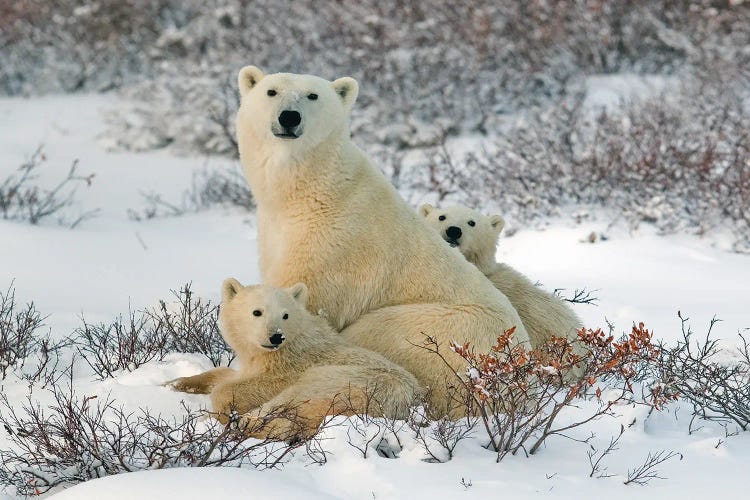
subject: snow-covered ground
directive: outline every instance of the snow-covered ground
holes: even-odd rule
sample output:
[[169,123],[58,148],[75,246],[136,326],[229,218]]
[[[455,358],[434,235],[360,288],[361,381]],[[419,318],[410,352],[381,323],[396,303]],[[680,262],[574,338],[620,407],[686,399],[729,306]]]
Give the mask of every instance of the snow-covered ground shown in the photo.
[[[209,158],[179,158],[163,153],[110,153],[97,137],[103,129],[100,110],[114,106],[112,96],[80,95],[0,100],[0,180],[7,176],[42,143],[47,157],[40,182],[49,186],[65,175],[72,159],[79,159],[81,173],[96,173],[92,187],[78,190],[76,210],[100,209],[99,215],[72,230],[49,221],[39,226],[0,220],[0,288],[15,287],[17,301],[36,301],[55,337],[63,337],[79,326],[81,313],[90,321],[107,321],[129,309],[149,306],[190,280],[196,293],[217,301],[220,282],[230,275],[250,284],[259,280],[254,217],[238,210],[216,209],[175,217],[132,221],[126,211],[144,207],[143,192],[156,192],[165,199],[179,201],[194,172],[205,167],[231,167],[231,161]],[[605,446],[623,423],[637,422],[626,430],[618,450],[605,462],[613,478],[590,479],[586,444],[553,437],[542,452],[531,458],[514,456],[495,464],[493,453],[481,447],[481,434],[459,444],[454,460],[444,464],[426,463],[419,444],[404,436],[404,449],[396,460],[372,454],[366,459],[348,444],[343,428],[328,429],[329,462],[320,467],[296,456],[281,471],[215,469],[150,471],[99,479],[61,492],[59,498],[204,498],[221,490],[221,496],[251,495],[258,498],[530,498],[540,496],[559,498],[685,498],[724,492],[725,496],[736,497],[744,490],[743,472],[750,457],[750,433],[731,437],[716,447],[725,430],[711,424],[688,436],[688,411],[669,411],[646,418],[643,409],[623,408],[621,418],[596,421],[581,433],[595,432],[594,446]],[[637,232],[595,221],[575,225],[571,219],[552,221],[544,231],[521,230],[500,242],[499,257],[550,289],[565,287],[567,296],[576,288],[595,289],[599,306],[575,305],[588,327],[605,327],[605,318],[626,332],[634,321],[644,321],[658,339],[675,340],[680,334],[679,309],[700,334],[714,315],[722,319],[714,333],[732,343],[740,330],[750,327],[750,255],[729,254],[713,246],[711,241],[688,236],[658,236],[644,226]],[[165,380],[202,371],[207,365],[194,355],[176,355],[99,383],[83,372],[76,377],[76,389],[83,394],[110,395],[126,407],[146,406],[166,414],[179,414],[181,399],[196,407],[207,403],[204,397],[174,393],[158,385]],[[675,450],[684,456],[658,468],[666,480],[656,480],[644,487],[622,485],[622,475],[642,462],[649,450]],[[23,400],[27,385],[7,379],[1,389],[14,401]],[[591,232],[608,236],[588,243]],[[0,447],[7,446],[7,437],[0,430]]]

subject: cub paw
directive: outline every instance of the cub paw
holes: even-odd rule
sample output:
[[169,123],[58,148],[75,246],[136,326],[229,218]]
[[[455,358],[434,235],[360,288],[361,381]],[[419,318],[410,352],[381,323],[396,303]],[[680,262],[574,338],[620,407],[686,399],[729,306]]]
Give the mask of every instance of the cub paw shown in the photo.
[[195,394],[200,393],[205,393],[202,387],[197,386],[193,384],[189,381],[189,377],[182,377],[173,379],[163,383],[162,386],[178,392],[182,392]]

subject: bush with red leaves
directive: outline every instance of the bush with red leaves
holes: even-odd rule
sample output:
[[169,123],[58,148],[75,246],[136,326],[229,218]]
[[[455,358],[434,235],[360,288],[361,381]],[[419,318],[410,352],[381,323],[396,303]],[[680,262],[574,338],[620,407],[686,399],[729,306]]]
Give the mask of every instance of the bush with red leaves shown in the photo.
[[[522,343],[513,343],[514,328],[504,331],[489,353],[474,353],[469,343],[451,345],[451,350],[463,358],[468,366],[465,373],[456,375],[458,381],[453,394],[457,403],[464,405],[468,414],[478,416],[490,440],[489,445],[497,454],[498,462],[509,453],[514,454],[521,450],[528,455],[535,453],[550,436],[562,435],[595,419],[612,414],[615,406],[636,401],[633,385],[642,364],[655,361],[660,352],[652,342],[652,333],[641,323],[632,329],[630,334],[618,340],[601,330],[581,329],[575,341],[555,336],[539,348],[530,349]],[[597,404],[589,411],[580,413],[572,420],[558,424],[558,416],[566,409],[574,405],[576,400],[593,400]],[[655,390],[642,403],[659,408],[676,397]],[[435,343],[428,340],[425,347],[447,362]]]

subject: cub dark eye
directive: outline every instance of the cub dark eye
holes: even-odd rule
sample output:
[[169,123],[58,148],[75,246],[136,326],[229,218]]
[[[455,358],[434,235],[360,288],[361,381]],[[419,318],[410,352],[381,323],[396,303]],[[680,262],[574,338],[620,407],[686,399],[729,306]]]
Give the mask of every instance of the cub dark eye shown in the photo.
[[474,227],[476,225],[475,221],[471,220],[469,220],[468,223],[469,226]]
[[444,221],[446,220],[446,216],[444,215],[440,215],[438,218],[439,221]]
[[312,93],[308,95],[308,99],[311,100],[316,100],[318,99],[318,95],[314,93]]
[[267,95],[270,97],[276,96],[277,94],[277,92],[275,90],[271,89],[267,91]]
[[258,317],[262,316],[262,311],[261,311],[257,309],[255,310],[253,310],[253,316]]
[[286,312],[282,317],[283,321],[284,320],[288,319],[289,316]]

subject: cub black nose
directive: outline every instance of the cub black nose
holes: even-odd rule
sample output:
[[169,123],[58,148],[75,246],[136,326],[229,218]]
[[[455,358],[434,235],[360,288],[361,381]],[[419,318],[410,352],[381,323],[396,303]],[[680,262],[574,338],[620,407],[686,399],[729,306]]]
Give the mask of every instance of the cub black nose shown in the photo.
[[446,236],[451,239],[453,240],[457,240],[461,237],[462,233],[462,231],[459,227],[455,226],[451,226],[446,229]]
[[279,345],[284,341],[285,337],[280,333],[276,333],[269,337],[269,339],[270,343],[275,346]]
[[280,124],[285,128],[291,128],[295,127],[301,123],[301,117],[300,113],[296,111],[284,110],[279,116],[278,120]]

